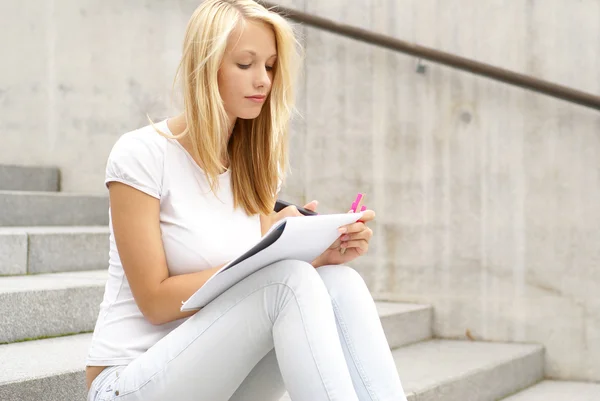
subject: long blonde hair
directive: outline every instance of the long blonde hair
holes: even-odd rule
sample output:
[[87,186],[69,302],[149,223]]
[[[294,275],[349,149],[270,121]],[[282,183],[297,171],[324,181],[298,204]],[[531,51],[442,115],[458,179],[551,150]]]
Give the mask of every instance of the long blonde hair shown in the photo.
[[[187,25],[183,48],[183,54],[175,76],[173,87],[182,72],[182,89],[187,127],[180,135],[170,136],[157,130],[161,135],[176,139],[189,136],[194,158],[200,161],[212,192],[217,193],[219,181],[217,176],[226,168],[221,161],[223,156],[229,156],[234,207],[241,206],[248,215],[269,214],[273,209],[277,187],[284,181],[289,166],[288,147],[289,121],[294,110],[295,83],[300,63],[300,47],[293,28],[284,18],[252,0],[205,0],[193,13]],[[217,76],[226,48],[229,36],[237,26],[243,27],[247,20],[260,21],[272,27],[276,38],[277,56],[271,90],[258,117],[249,121],[238,118],[230,138],[228,134],[229,120],[219,92]]]

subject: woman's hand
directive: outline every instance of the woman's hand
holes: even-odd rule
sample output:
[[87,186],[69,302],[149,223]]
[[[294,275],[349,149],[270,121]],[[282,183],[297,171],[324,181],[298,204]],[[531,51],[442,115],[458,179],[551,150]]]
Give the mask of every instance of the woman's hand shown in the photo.
[[[290,205],[279,211],[280,212],[272,214],[272,224],[276,223],[277,221],[281,220],[286,217],[292,217],[305,216],[300,213],[295,205]],[[318,201],[314,200],[304,206],[304,208],[315,212],[318,205]]]
[[[295,217],[304,216],[298,211],[297,206],[291,205],[284,208],[276,213],[274,212],[268,216],[263,227],[263,222],[261,219],[262,232],[262,236],[277,222],[287,217]],[[318,205],[318,201],[314,200],[304,206],[304,208],[315,212]]]
[[[323,253],[311,264],[316,268],[321,266],[343,264],[347,263],[367,253],[369,246],[369,242],[374,232],[366,226],[366,223],[375,219],[375,212],[371,210],[365,210],[360,222],[353,223],[339,228],[340,237]],[[340,253],[342,248],[347,248],[344,254]]]

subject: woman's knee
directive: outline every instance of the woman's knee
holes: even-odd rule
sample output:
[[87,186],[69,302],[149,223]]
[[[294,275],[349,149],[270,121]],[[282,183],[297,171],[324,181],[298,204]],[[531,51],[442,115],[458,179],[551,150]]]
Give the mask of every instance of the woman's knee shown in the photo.
[[309,263],[303,261],[290,259],[277,262],[267,267],[270,280],[272,280],[295,287],[305,285],[313,286],[316,283],[321,283],[321,279],[315,268]]
[[283,305],[290,301],[297,303],[304,306],[313,305],[331,305],[331,300],[326,286],[314,267],[309,263],[297,260],[284,260],[273,264],[263,269],[267,275],[267,284],[273,284],[268,286],[268,292],[274,295],[275,305]]
[[316,270],[324,283],[331,297],[336,298],[347,296],[353,297],[360,296],[370,296],[370,293],[366,284],[363,278],[357,271],[350,267],[342,265],[330,265],[328,266],[323,266],[317,269]]

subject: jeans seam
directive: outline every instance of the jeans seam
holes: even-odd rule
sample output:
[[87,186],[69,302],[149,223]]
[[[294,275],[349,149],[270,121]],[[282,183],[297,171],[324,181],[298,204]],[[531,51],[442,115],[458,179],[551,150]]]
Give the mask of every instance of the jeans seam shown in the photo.
[[331,400],[331,396],[323,378],[320,367],[315,358],[314,352],[311,344],[308,340],[307,329],[304,323],[304,316],[302,315],[302,311],[299,305],[298,299],[293,289],[287,285],[283,284],[289,288],[293,295],[296,301],[297,306],[299,311],[305,336],[309,347],[311,352],[311,356],[314,362],[322,384],[328,399]]
[[332,296],[332,302],[335,313],[345,342],[350,354],[352,360],[359,374],[359,376],[369,395],[372,401],[376,401],[379,399],[373,391],[371,384],[357,355],[353,344],[348,333],[348,331],[344,321],[342,317],[342,314],[338,305],[334,298]]
[[[251,292],[236,302],[223,312],[207,327],[200,333],[184,348],[176,355],[167,362],[164,367],[153,374],[143,383],[135,389],[125,392],[120,393],[115,399],[119,399],[140,390],[145,386],[152,381],[153,378],[165,370],[169,364],[173,361],[185,351],[203,334],[213,325],[223,317],[224,315],[241,302],[255,293],[268,287],[276,285],[282,285],[290,289],[296,301],[299,311],[306,338],[308,339],[306,330],[306,326],[304,323],[304,318],[300,309],[298,299],[293,288],[286,284],[282,283],[269,283]],[[318,363],[315,359],[312,347],[308,341],[311,350],[311,354],[327,396],[330,401],[331,397],[323,379]]]

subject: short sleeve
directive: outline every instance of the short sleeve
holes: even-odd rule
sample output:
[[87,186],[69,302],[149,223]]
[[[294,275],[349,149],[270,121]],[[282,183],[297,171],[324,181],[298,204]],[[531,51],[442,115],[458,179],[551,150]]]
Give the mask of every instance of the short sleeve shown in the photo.
[[127,133],[121,136],[114,145],[108,157],[106,168],[105,183],[107,187],[109,182],[120,182],[135,188],[158,199],[161,199],[164,164],[165,145],[159,140],[166,139],[153,132],[142,130]]

